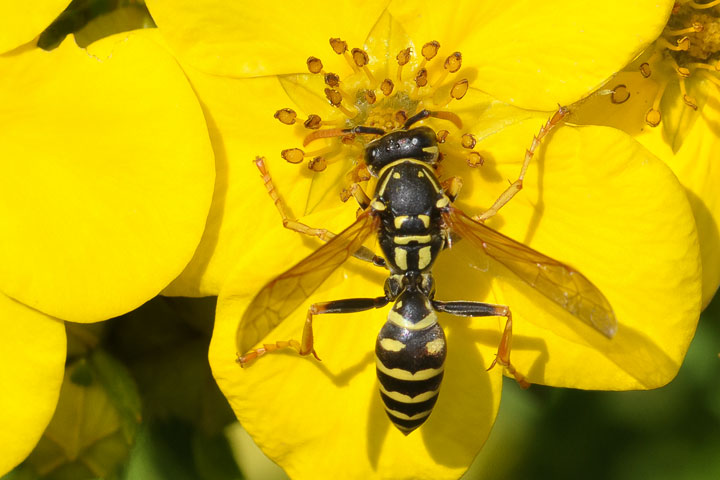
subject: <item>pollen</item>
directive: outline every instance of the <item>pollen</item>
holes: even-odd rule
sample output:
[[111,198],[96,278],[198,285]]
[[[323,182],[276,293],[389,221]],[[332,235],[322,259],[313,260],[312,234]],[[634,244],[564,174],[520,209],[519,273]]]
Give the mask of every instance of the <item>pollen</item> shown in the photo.
[[[295,108],[283,108],[275,112],[275,118],[282,123],[292,127],[292,133],[302,136],[302,149],[290,145],[279,153],[285,161],[295,164],[305,162],[311,171],[320,173],[336,162],[347,162],[344,184],[338,189],[343,200],[349,199],[353,183],[369,181],[371,175],[364,162],[365,146],[384,133],[427,125],[435,130],[438,144],[443,146],[438,153],[437,162],[457,161],[459,165],[465,164],[477,167],[483,164],[482,155],[474,150],[478,140],[463,128],[463,120],[453,110],[468,94],[471,83],[463,72],[463,55],[459,52],[442,55],[441,43],[433,39],[418,47],[410,43],[396,52],[375,51],[365,46],[352,46],[339,37],[329,38],[329,45],[333,53],[344,58],[347,66],[334,64],[331,72],[319,55],[309,55],[306,60],[306,73],[297,75],[297,84],[315,98],[323,98],[328,107],[305,113],[299,103]],[[387,42],[372,42],[368,44],[387,45]]]
[[[685,0],[676,2],[669,20],[658,40],[647,50],[637,68],[644,79],[652,77],[655,81],[644,85],[656,85],[657,92],[647,92],[648,96],[655,95],[652,103],[645,116],[645,123],[652,127],[658,126],[662,121],[661,105],[677,104],[680,100],[688,108],[695,110],[699,108],[696,98],[704,98],[705,80],[715,84],[720,84],[720,0],[698,2]],[[620,104],[627,101],[634,86],[619,85],[610,90],[610,101],[614,104]],[[668,101],[662,99],[668,95],[679,97]]]

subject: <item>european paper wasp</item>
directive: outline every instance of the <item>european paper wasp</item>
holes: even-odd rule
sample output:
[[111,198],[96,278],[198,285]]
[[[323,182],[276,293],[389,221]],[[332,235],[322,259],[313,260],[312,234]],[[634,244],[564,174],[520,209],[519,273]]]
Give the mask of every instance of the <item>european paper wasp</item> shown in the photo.
[[[412,127],[415,123],[431,116],[448,119],[451,114],[424,110],[409,118],[400,130],[386,132],[382,129],[361,126],[334,132],[379,136],[365,146],[365,163],[377,182],[372,199],[356,183],[351,190],[362,210],[353,224],[337,235],[325,235],[327,242],[303,260],[265,285],[251,302],[239,325],[238,361],[242,367],[264,354],[288,347],[303,355],[315,354],[312,325],[313,315],[360,312],[393,304],[376,341],[376,363],[381,395],[388,415],[393,424],[406,435],[424,423],[435,405],[443,376],[446,353],[445,335],[438,323],[437,311],[465,317],[501,316],[507,318],[496,356],[490,368],[499,362],[523,386],[527,385],[525,378],[510,362],[512,315],[509,307],[473,301],[441,301],[436,299],[432,267],[439,254],[460,238],[508,268],[516,275],[576,317],[610,338],[616,331],[617,321],[609,303],[600,290],[579,272],[486,226],[483,221],[493,215],[519,191],[529,162],[542,138],[568,114],[567,109],[561,107],[543,127],[527,151],[520,176],[483,215],[471,218],[453,205],[460,188],[460,181],[441,182],[434,171],[440,154],[435,131],[426,126]],[[370,261],[389,270],[383,296],[336,300],[312,304],[308,310],[301,341],[287,340],[252,348],[309,297],[331,273],[351,256]],[[323,236],[303,224],[288,219],[281,208],[263,157],[255,159],[269,192],[283,215],[285,225],[300,232]],[[362,244],[375,232],[384,258],[377,257]]]

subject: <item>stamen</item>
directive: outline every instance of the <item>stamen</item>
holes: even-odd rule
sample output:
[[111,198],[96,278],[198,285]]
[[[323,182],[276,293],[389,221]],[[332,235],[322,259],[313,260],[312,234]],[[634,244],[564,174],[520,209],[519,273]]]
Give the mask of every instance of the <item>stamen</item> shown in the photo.
[[677,40],[676,44],[672,44],[665,39],[661,37],[657,39],[657,44],[662,47],[674,51],[687,51],[689,48],[689,41],[688,37],[683,37]]
[[308,118],[304,123],[304,127],[308,129],[318,129],[322,125],[322,121],[321,117],[315,114],[311,114]]
[[336,107],[340,105],[342,101],[342,94],[338,91],[334,89],[330,88],[325,88],[324,91],[326,97],[331,104]]
[[352,51],[352,56],[354,61],[356,65],[362,69],[372,84],[374,85],[376,82],[374,77],[370,71],[367,66],[369,62],[369,57],[367,53],[363,50],[355,47]]
[[309,56],[306,62],[308,69],[311,73],[316,74],[320,73],[322,71],[323,67],[322,61],[318,58],[313,56]]
[[392,92],[394,88],[394,84],[390,79],[386,79],[381,83],[380,88],[382,92],[386,97],[390,95]]
[[324,157],[317,156],[319,157],[315,157],[308,162],[308,168],[313,171],[317,172],[321,172],[327,168],[327,162]]
[[297,115],[294,110],[288,108],[284,108],[275,112],[274,118],[278,119],[281,123],[288,125],[293,125],[296,121]]
[[407,121],[408,117],[405,111],[401,110],[399,110],[399,111],[395,113],[395,119],[397,123],[403,125]]
[[425,44],[424,44],[421,50],[421,55],[428,61],[433,59],[437,54],[439,50],[440,46],[439,42],[434,40]]
[[685,79],[684,77],[680,77],[679,84],[684,103],[690,107],[694,110],[698,109],[697,103],[695,99],[687,94]]
[[405,49],[400,51],[396,57],[398,63],[397,78],[398,82],[402,82],[402,70],[403,66],[409,62],[411,58],[411,48],[409,47]]
[[334,52],[339,55],[343,55],[349,65],[350,65],[354,72],[358,72],[359,70],[357,66],[348,52],[348,48],[347,43],[339,38],[330,38],[329,42]]
[[324,77],[324,81],[326,85],[333,88],[339,86],[340,82],[340,78],[339,75],[332,73],[326,73]]
[[703,63],[697,62],[688,64],[687,67],[691,69],[701,69],[713,71],[720,71],[720,61],[713,65],[707,63]]
[[365,96],[366,101],[370,104],[374,104],[375,103],[377,98],[375,92],[371,90],[366,90],[364,94]]
[[462,64],[462,56],[460,52],[455,52],[447,58],[444,65],[444,68],[451,73],[455,73],[461,68]]
[[654,100],[653,105],[646,115],[645,120],[648,125],[652,127],[657,127],[661,120],[661,113],[659,109],[659,105],[663,95],[668,83],[667,80],[660,85],[660,87],[657,92]]
[[473,135],[469,133],[466,133],[462,135],[461,140],[461,144],[463,148],[469,149],[473,149],[476,145],[477,141]]
[[423,87],[427,85],[428,83],[428,74],[427,69],[423,68],[418,71],[418,72],[415,77],[415,82],[418,88],[419,87]]
[[468,153],[466,160],[468,167],[475,168],[484,165],[484,158],[477,152],[473,151]]
[[684,35],[692,33],[702,32],[704,28],[703,24],[698,22],[694,22],[691,26],[683,29],[675,30],[666,30],[662,33],[671,36],[677,36]]
[[305,156],[304,152],[300,149],[296,148],[286,149],[281,151],[281,157],[290,163],[295,164],[302,162]]
[[651,76],[651,69],[649,63],[644,63],[640,65],[639,69],[644,78],[647,78]]
[[610,99],[613,104],[621,104],[626,102],[630,97],[630,93],[626,85],[620,84],[613,88]]
[[441,144],[445,142],[449,134],[449,130],[439,130],[436,134],[436,138],[438,143]]
[[306,136],[303,141],[303,146],[307,146],[309,144],[314,141],[322,138],[326,138],[339,137],[345,135],[346,132],[343,129],[337,128],[333,129],[318,130],[311,133]]
[[469,83],[467,79],[462,79],[454,84],[450,91],[450,96],[454,99],[459,100],[463,98],[467,92],[469,87]]
[[696,9],[706,9],[711,8],[717,5],[720,5],[720,0],[715,0],[708,3],[702,4],[692,1],[687,2],[686,4]]

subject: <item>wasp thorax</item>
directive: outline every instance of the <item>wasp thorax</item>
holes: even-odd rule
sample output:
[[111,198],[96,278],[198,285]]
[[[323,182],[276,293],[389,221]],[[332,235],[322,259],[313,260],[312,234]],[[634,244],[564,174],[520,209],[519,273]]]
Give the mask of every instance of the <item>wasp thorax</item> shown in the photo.
[[[469,79],[455,77],[461,74],[462,56],[460,52],[454,52],[445,57],[439,54],[442,45],[436,41],[428,42],[417,50],[411,45],[394,55],[375,56],[372,51],[361,48],[351,48],[340,38],[330,38],[330,45],[334,53],[343,57],[350,68],[350,73],[341,75],[327,70],[321,59],[314,56],[307,57],[306,64],[310,77],[321,79],[323,87],[316,93],[327,100],[329,108],[324,112],[307,112],[307,117],[300,116],[294,109],[284,108],[277,111],[275,117],[284,124],[293,126],[296,132],[304,136],[303,147],[318,146],[307,151],[290,145],[282,153],[283,158],[291,163],[305,162],[310,169],[317,172],[337,161],[348,160],[353,164],[347,176],[348,184],[367,177],[359,171],[376,171],[393,158],[414,158],[433,164],[448,156],[439,152],[438,143],[447,144],[452,155],[462,157],[468,164],[477,165],[478,152],[473,152],[474,144],[469,148],[460,117],[450,111],[455,103],[465,96],[469,88]],[[456,127],[452,130],[443,129],[440,137],[431,128],[413,129],[406,142],[393,137],[382,141],[383,135],[401,131],[409,131],[408,122],[414,118],[419,123],[433,118],[447,120]],[[418,119],[417,114],[424,111],[429,113]]]

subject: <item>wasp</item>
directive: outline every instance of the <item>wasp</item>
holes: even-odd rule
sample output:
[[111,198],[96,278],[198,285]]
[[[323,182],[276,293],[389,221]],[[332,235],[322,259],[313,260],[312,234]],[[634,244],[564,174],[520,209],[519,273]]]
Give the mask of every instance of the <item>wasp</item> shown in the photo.
[[[507,318],[497,354],[490,368],[499,363],[523,386],[530,385],[511,363],[512,314],[508,306],[471,301],[441,301],[435,298],[435,283],[432,273],[433,264],[443,250],[460,238],[510,269],[516,275],[576,317],[610,338],[615,334],[617,322],[611,306],[600,290],[578,271],[492,229],[483,223],[520,190],[523,175],[540,140],[569,113],[562,107],[543,127],[528,151],[519,177],[485,213],[474,219],[452,205],[459,191],[459,181],[440,182],[436,173],[440,150],[435,131],[427,126],[412,127],[415,123],[430,116],[448,117],[424,110],[409,118],[400,130],[389,132],[376,128],[361,126],[339,132],[379,136],[365,145],[364,159],[369,171],[377,180],[373,196],[369,198],[356,183],[351,190],[362,210],[353,224],[337,235],[317,231],[297,222],[290,221],[280,208],[287,227],[318,236],[328,241],[303,260],[265,285],[253,299],[240,322],[238,362],[243,366],[263,355],[279,349],[290,348],[304,356],[312,354],[319,360],[314,348],[312,324],[313,316],[321,314],[362,312],[392,304],[386,322],[379,332],[375,348],[377,373],[381,395],[388,417],[397,428],[407,435],[427,420],[437,400],[444,371],[446,344],[444,332],[438,322],[438,312],[467,317],[499,316]],[[301,340],[280,341],[253,349],[259,341],[310,296],[328,275],[352,255],[388,268],[389,274],[384,284],[384,294],[378,297],[342,299],[312,304],[308,310]],[[263,159],[255,159],[272,198],[280,204]],[[384,258],[377,257],[362,244],[372,234],[376,235]]]

